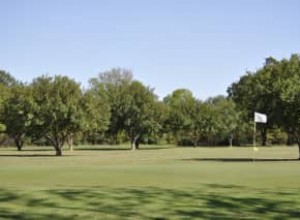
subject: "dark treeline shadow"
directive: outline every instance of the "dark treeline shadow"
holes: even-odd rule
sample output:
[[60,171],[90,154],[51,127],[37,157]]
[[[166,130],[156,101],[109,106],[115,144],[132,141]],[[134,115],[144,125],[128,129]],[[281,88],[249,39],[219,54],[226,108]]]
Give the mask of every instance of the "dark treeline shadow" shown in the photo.
[[182,159],[185,161],[200,161],[198,162],[204,161],[221,162],[282,162],[295,161],[299,161],[299,159],[287,159],[281,158],[283,159],[264,158],[192,158],[190,159]]
[[[29,157],[27,158],[34,157],[47,157],[51,158],[53,157],[57,157],[53,151],[53,155],[45,154],[0,154],[0,157],[20,157],[24,158]],[[69,157],[74,155],[62,155],[62,157]]]
[[74,151],[128,151],[131,149],[129,148],[124,148],[110,147],[112,148],[108,147],[85,147],[87,148],[83,147],[77,148],[75,146]]
[[[118,147],[114,146],[108,147],[94,146],[96,147],[77,147],[79,148],[74,147],[74,151],[127,151],[131,150],[130,146],[126,147]],[[168,149],[171,147],[167,147],[161,146],[162,147],[156,146],[141,146],[137,151],[154,150],[159,150]]]

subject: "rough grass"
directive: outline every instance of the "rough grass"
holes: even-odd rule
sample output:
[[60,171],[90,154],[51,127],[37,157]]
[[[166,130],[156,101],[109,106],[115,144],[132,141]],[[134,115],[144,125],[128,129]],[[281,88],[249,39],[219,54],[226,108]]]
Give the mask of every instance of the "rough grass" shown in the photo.
[[133,152],[127,150],[123,147],[118,147],[110,151],[108,146],[103,148],[83,147],[73,152],[64,152],[64,157],[53,157],[54,153],[51,148],[25,148],[23,152],[16,152],[14,148],[0,149],[0,219],[197,219],[300,219],[300,163],[297,148],[287,147],[262,148],[256,154],[253,162],[253,148],[173,148],[161,149],[157,146],[155,150],[145,146],[143,150]]

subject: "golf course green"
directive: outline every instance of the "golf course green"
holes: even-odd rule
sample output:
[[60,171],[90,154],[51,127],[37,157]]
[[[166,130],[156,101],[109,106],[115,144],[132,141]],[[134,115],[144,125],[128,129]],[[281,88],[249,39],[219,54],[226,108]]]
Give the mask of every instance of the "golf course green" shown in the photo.
[[110,146],[102,147],[78,147],[72,152],[65,150],[62,157],[55,157],[52,148],[25,147],[23,152],[19,152],[12,148],[0,148],[0,219],[174,219],[300,219],[300,164],[297,147],[261,147],[257,153],[250,147],[218,148],[214,147],[198,148],[177,148],[173,147],[163,148],[158,147],[153,148],[144,146],[141,150],[131,151],[121,147],[110,150]]

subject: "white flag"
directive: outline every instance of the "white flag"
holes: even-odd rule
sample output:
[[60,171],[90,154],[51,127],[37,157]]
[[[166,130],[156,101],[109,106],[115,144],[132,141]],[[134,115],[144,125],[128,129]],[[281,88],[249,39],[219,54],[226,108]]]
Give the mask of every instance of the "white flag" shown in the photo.
[[254,121],[257,123],[267,123],[267,115],[255,112],[254,115]]

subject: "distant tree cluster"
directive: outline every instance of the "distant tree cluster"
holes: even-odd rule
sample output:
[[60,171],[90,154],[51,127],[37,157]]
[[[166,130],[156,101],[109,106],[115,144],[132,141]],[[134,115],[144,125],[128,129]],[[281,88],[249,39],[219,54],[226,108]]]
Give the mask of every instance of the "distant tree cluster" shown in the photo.
[[270,138],[268,137],[269,131],[279,134],[283,132],[286,134],[288,144],[297,143],[300,151],[300,55],[294,54],[288,59],[284,59],[279,61],[271,57],[266,59],[264,66],[255,72],[248,72],[237,82],[232,84],[228,89],[229,98],[235,102],[239,110],[243,112],[244,120],[250,120],[253,116],[254,111],[262,112],[268,115],[268,123],[261,127],[261,136],[263,145],[267,145]]
[[222,145],[244,145],[252,142],[253,111],[258,111],[268,115],[268,123],[259,127],[261,134],[261,140],[264,145],[271,144],[296,143],[300,146],[300,62],[299,55],[293,55],[288,59],[278,61],[273,58],[267,58],[264,66],[255,72],[248,72],[228,88],[228,97],[220,96],[210,98],[204,101],[194,97],[191,91],[184,89],[177,89],[160,101],[153,89],[134,79],[130,71],[118,68],[100,74],[94,78],[90,79],[88,88],[84,89],[75,81],[65,76],[41,76],[28,83],[18,81],[6,71],[0,71],[0,144],[13,140],[19,151],[25,143],[31,144],[52,145],[58,156],[62,155],[62,148],[67,143],[72,148],[73,144],[113,144],[130,143],[133,150],[139,148],[139,144],[176,144],[181,146]]

